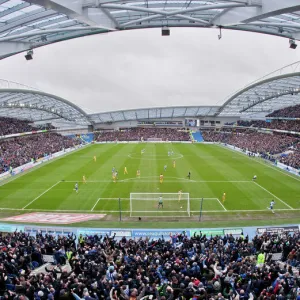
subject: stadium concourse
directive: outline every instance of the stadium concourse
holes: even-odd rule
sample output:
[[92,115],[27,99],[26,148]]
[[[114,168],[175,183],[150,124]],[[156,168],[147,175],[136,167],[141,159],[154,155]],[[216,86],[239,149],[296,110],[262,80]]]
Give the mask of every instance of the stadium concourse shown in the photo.
[[[250,241],[247,236],[234,237],[231,235],[211,237],[203,235],[198,231],[189,239],[184,232],[173,235],[168,239],[163,238],[152,240],[148,238],[132,239],[124,237],[118,240],[115,236],[78,236],[72,235],[55,237],[51,235],[38,233],[33,237],[18,231],[0,236],[1,247],[0,260],[0,279],[1,299],[37,299],[84,299],[88,300],[99,299],[132,300],[146,299],[169,300],[176,299],[223,300],[227,299],[246,300],[250,299],[269,300],[300,300],[300,279],[299,275],[300,251],[300,233],[288,234],[290,233],[276,234],[266,233]],[[54,256],[54,262],[45,266],[43,260],[43,254]],[[272,260],[274,253],[280,253],[281,261]]]

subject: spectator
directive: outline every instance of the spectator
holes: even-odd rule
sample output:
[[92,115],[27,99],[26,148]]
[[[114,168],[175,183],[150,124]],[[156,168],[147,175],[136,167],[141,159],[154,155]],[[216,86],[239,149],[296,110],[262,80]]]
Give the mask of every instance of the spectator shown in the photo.
[[[231,235],[208,237],[200,232],[189,238],[183,233],[177,235],[177,240],[181,242],[181,246],[163,238],[152,240],[148,238],[132,239],[124,237],[119,240],[114,237],[96,235],[81,237],[81,243],[76,244],[74,235],[56,237],[39,233],[33,238],[21,231],[7,234],[0,233],[0,287],[6,299],[106,299],[132,300],[143,299],[163,300],[168,299],[195,299],[199,300],[220,299],[297,299],[299,293],[300,281],[298,272],[300,251],[300,233],[266,234],[255,236],[251,242],[247,236],[235,238]],[[32,268],[41,266],[33,263],[35,258],[34,253],[53,255],[62,248],[73,253],[68,271],[61,269],[66,267],[58,265],[50,268],[42,269],[36,274],[32,273]],[[258,266],[255,257],[261,252],[267,259]],[[272,261],[272,253],[282,253],[282,261]],[[286,264],[293,260],[295,264],[294,269]]]
[[30,124],[30,121],[17,119],[13,118],[4,117],[0,117],[0,136],[4,136],[6,135],[18,133],[29,132],[37,130],[37,128]]
[[80,143],[80,141],[63,136],[59,134],[53,133],[45,133],[41,134],[38,134],[10,139],[0,141],[0,171],[1,173],[9,170],[10,167],[14,168],[20,166],[29,162],[33,159],[34,160],[38,159],[62,150],[66,148],[69,148]]
[[268,115],[266,116],[269,117],[278,117],[295,118],[300,118],[300,105],[294,105],[296,106],[291,106],[281,109],[275,111]]
[[300,120],[271,120],[271,122],[267,122],[262,120],[252,121],[238,120],[237,122],[237,126],[249,127],[253,127],[264,128],[282,130],[289,131],[300,132]]
[[188,131],[184,131],[172,128],[142,128],[138,127],[136,128],[130,128],[121,130],[111,131],[106,131],[95,133],[95,140],[99,142],[116,141],[140,141],[144,140],[145,141],[149,140],[156,141],[154,140],[171,141],[190,141],[190,136]]

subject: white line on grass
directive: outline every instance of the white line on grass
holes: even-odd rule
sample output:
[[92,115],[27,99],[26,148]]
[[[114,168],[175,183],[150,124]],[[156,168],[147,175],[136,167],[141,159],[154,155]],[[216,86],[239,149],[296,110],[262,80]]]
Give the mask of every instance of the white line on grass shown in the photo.
[[227,210],[218,198],[217,199],[217,200],[224,210],[227,211]]
[[294,208],[293,208],[284,201],[282,200],[278,197],[265,188],[261,186],[261,185],[254,181],[252,182],[254,183],[262,189],[269,193],[271,195],[275,198],[277,199],[291,209],[294,210]]
[[2,186],[21,177],[30,173],[42,167],[58,160],[62,158],[64,158],[81,150],[86,149],[86,148],[91,145],[88,145],[81,148],[76,149],[72,151],[68,152],[63,155],[52,159],[44,162],[41,164],[34,166],[31,168],[26,170],[22,173],[17,174],[12,177],[0,181],[0,186]]
[[31,204],[42,196],[58,184],[61,182],[59,181],[57,182],[41,194],[35,198],[30,202],[21,209],[23,210]]
[[98,198],[95,204],[92,208],[91,211],[93,211],[96,206],[101,198]]
[[217,145],[219,145],[218,146],[231,151],[242,156],[252,160],[255,161],[255,162],[272,169],[277,171],[296,180],[299,181],[300,181],[300,179],[295,176],[297,175],[292,175],[278,168],[268,164],[268,161],[267,163],[263,163],[258,160],[255,158],[249,157],[244,154],[232,149],[226,147],[218,144],[214,144]]
[[202,197],[204,198],[188,198],[191,200],[202,200],[200,199],[207,200],[218,200],[218,198],[208,198]]
[[[84,213],[92,212],[89,210],[69,210],[67,209],[63,210],[59,210],[39,209],[27,209],[7,208],[0,208],[0,210],[15,211],[29,211],[40,212],[38,211],[47,212],[74,212],[81,213],[86,212]],[[265,212],[268,210],[264,209],[259,209],[261,210],[226,210],[228,211],[220,210],[209,210],[201,211],[205,213],[212,212],[230,213],[241,212]],[[93,212],[103,213],[118,212],[120,211],[118,210],[94,210]],[[277,209],[274,211],[291,211],[291,209]],[[131,211],[127,210],[123,210],[122,212],[128,213]],[[293,209],[293,211],[300,211],[300,207],[299,209]],[[199,214],[199,210],[195,211],[189,211],[192,212],[198,212]],[[146,212],[148,211],[144,211],[142,212]],[[169,211],[165,211],[163,212],[167,212]],[[175,211],[178,212],[180,211]]]
[[[247,181],[243,181],[239,180],[235,181],[213,180],[207,180],[209,181],[201,180],[199,181],[195,180],[190,180],[182,178],[178,178],[178,180],[166,180],[166,178],[165,177],[164,182],[173,183],[171,182],[178,183],[178,181],[182,181],[187,183],[191,182],[192,183],[248,183],[253,182],[249,180]],[[130,180],[135,180],[138,182],[143,183],[147,183],[158,182],[159,180],[160,179],[154,180],[143,180],[143,178],[132,178],[130,179],[118,180],[117,183],[126,183]],[[85,182],[88,183],[95,183],[114,182],[111,180],[89,180]],[[75,183],[79,181],[71,181],[63,180],[62,183]]]
[[284,171],[276,167],[271,165],[268,162],[264,163],[260,162],[262,161],[257,160],[254,158],[252,158],[253,160],[262,165],[277,171],[296,180],[299,181],[300,181],[300,179],[294,176],[298,176],[296,175],[292,175],[288,173],[286,172],[288,171]]

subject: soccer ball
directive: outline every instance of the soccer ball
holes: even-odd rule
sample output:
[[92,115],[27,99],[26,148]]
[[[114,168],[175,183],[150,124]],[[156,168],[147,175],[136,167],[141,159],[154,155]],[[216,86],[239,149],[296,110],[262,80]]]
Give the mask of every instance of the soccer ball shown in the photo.
[[182,205],[180,208],[182,209]]

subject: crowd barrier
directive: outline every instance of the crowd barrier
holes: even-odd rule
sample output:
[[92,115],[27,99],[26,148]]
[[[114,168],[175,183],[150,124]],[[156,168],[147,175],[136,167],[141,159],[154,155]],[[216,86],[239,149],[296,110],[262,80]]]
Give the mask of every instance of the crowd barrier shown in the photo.
[[189,229],[184,228],[162,229],[136,229],[104,228],[92,228],[53,226],[46,226],[0,223],[0,232],[7,232],[22,231],[33,236],[38,233],[56,235],[69,235],[74,234],[78,237],[81,233],[84,236],[100,235],[105,236],[107,235],[111,237],[115,236],[117,240],[123,237],[132,238],[144,238],[148,237],[155,240],[164,237],[164,239],[170,239],[170,235],[176,235],[184,232],[187,237],[191,237],[195,234],[197,235],[201,233],[210,236],[222,236],[231,234],[235,237],[239,237],[242,233],[245,237],[247,234],[251,240],[256,234],[270,233],[270,234],[286,232],[292,234],[300,232],[300,224],[285,225],[279,226],[240,227],[232,228],[201,228],[201,226]]

